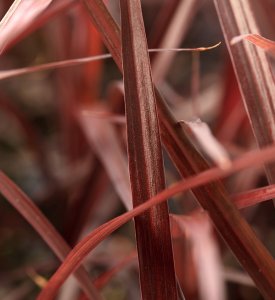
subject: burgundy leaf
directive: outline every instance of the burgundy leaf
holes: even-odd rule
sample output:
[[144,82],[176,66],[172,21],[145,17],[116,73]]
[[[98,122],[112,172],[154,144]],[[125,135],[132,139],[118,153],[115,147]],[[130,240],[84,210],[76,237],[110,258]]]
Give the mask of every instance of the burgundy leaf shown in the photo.
[[[269,253],[258,252],[259,257],[256,258],[253,250],[256,246],[262,248],[263,246],[247,223],[232,204],[223,186],[219,180],[197,189],[192,190],[202,207],[208,211],[210,216],[216,227],[233,252],[249,274],[253,277],[258,287],[264,294],[269,295],[273,289],[270,279],[273,275],[270,272],[269,264],[262,263],[270,258]],[[196,149],[190,141],[173,116],[157,90],[156,89],[157,106],[160,119],[160,124],[162,140],[169,154],[182,176],[190,176],[207,169],[208,165],[205,160]],[[102,39],[112,55],[120,70],[122,70],[120,33],[117,25],[101,0],[85,0],[84,2],[95,26],[101,34]],[[228,219],[228,214],[235,217],[232,223],[232,217]],[[257,272],[260,268],[262,273]],[[265,271],[262,270],[265,265]]]
[[[140,2],[139,0],[120,0],[121,11],[123,74],[125,90],[128,154],[133,206],[137,206],[164,189],[165,183],[157,114],[155,97],[151,74],[150,64]],[[144,214],[135,218],[135,224],[139,264],[141,290],[143,299],[177,299],[177,291],[170,231],[170,227],[167,203],[155,207]]]
[[[259,146],[262,147],[275,143],[275,87],[270,66],[265,53],[260,49],[249,43],[238,43],[233,45],[230,43],[234,37],[252,32],[258,35],[259,31],[253,12],[252,2],[245,0],[214,0],[216,8],[222,28],[223,32],[235,71],[238,82],[254,134]],[[275,164],[273,163],[265,166],[268,179],[270,183],[275,183]]]
[[[32,201],[5,175],[0,170],[0,192],[19,213],[27,220],[49,246],[61,261],[63,261],[71,249],[67,244],[62,237]],[[81,286],[90,299],[101,299],[98,293],[91,283],[88,274],[82,266],[76,273],[78,279]]]
[[[86,256],[103,240],[109,235],[121,226],[135,217],[158,204],[167,201],[167,198],[171,197],[179,193],[210,182],[227,176],[242,169],[275,160],[275,146],[271,146],[263,149],[250,152],[235,160],[228,169],[213,168],[181,181],[141,204],[132,210],[121,215],[100,226],[83,239],[79,244],[75,246],[61,266],[51,278],[46,286],[37,298],[39,300],[51,300],[56,294],[58,289],[73,271],[77,269]],[[261,268],[255,269],[251,274],[256,282],[259,284],[259,280],[263,275],[263,270],[268,273],[267,279],[270,289],[266,289],[260,285],[261,289],[266,298],[272,300],[275,289],[275,263],[273,258],[261,243],[254,243],[253,247],[250,251],[249,256],[253,253],[253,257],[257,260],[261,261]],[[243,221],[241,229],[249,232],[250,229],[247,223]],[[228,217],[232,220],[232,216],[230,214]],[[246,266],[245,262],[242,263]]]

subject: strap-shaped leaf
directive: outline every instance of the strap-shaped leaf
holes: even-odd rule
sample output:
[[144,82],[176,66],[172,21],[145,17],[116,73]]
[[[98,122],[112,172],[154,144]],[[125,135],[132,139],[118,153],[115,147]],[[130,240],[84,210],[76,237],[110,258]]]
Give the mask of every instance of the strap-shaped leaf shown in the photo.
[[[133,201],[133,207],[137,206],[164,189],[165,185],[164,173],[159,132],[154,90],[152,82],[151,70],[143,21],[140,0],[120,0],[121,14],[122,40],[123,74],[125,90],[125,95],[127,126],[129,167]],[[143,299],[177,299],[176,284],[170,232],[170,228],[167,203],[164,203],[151,209],[147,212],[135,218],[135,224],[142,296]]]
[[[232,44],[230,43],[235,36],[245,35],[248,40],[260,43],[259,29],[252,11],[252,2],[247,0],[214,0],[216,8],[230,55],[235,71],[239,86],[242,93],[243,99],[254,134],[259,146],[262,147],[275,143],[275,86],[269,63],[265,53],[260,48],[248,43],[242,43]],[[273,163],[265,166],[267,176],[270,183],[275,183],[275,164]],[[261,46],[265,41],[265,48],[268,43],[261,38]],[[253,31],[254,35],[247,35]]]

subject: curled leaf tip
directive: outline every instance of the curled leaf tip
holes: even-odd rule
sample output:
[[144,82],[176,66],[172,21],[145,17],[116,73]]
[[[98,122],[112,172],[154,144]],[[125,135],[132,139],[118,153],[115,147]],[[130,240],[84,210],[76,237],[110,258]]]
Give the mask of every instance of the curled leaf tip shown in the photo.
[[248,36],[248,34],[243,34],[245,35],[239,35],[232,38],[230,42],[231,45],[234,45],[238,43]]
[[216,48],[221,45],[221,41],[211,46],[207,47],[203,47],[197,48],[197,51],[206,51],[211,50],[215,48]]
[[243,40],[246,40],[256,46],[260,48],[261,48],[267,52],[268,52],[274,56],[275,54],[275,42],[260,35],[256,34],[246,34],[242,35],[236,36],[231,39],[230,44],[233,45]]
[[192,51],[198,52],[207,51],[213,49],[217,47],[222,43],[220,42],[216,44],[208,47],[204,47],[190,48],[162,48],[152,49],[148,49],[148,52],[169,52],[167,51],[176,52],[194,52]]

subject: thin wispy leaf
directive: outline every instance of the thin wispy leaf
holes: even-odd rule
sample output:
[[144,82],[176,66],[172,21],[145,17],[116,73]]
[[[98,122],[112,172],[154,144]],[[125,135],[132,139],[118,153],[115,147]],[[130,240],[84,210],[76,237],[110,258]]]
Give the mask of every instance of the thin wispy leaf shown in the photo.
[[[9,70],[0,70],[0,80],[19,76],[29,74],[33,74],[31,73],[63,68],[76,66],[93,62],[110,58],[112,58],[112,54],[103,54],[99,55],[87,57],[72,59],[49,63],[33,66],[15,69]],[[148,52],[191,52],[195,51],[202,52],[206,51],[211,50],[219,46],[221,44],[220,42],[216,44],[208,47],[188,48],[173,48],[153,49],[149,49]]]

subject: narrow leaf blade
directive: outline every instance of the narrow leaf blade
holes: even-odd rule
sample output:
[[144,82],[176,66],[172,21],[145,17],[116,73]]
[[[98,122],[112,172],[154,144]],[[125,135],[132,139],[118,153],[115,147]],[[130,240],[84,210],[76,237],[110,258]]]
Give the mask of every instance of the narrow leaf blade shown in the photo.
[[[91,251],[103,240],[122,225],[154,206],[179,193],[205,184],[230,175],[243,169],[260,164],[270,162],[275,160],[275,146],[271,146],[266,148],[248,153],[232,162],[231,166],[227,169],[213,168],[205,171],[199,174],[183,180],[174,185],[136,207],[132,210],[123,214],[100,226],[92,232],[74,247],[61,266],[51,278],[46,286],[37,298],[39,300],[48,300],[55,296],[59,288],[72,272],[77,269],[80,264]],[[265,293],[266,299],[272,300],[275,290],[275,264],[274,260],[262,244],[255,244],[251,251],[256,260],[259,252],[264,256],[264,260],[261,260],[261,268],[255,270],[255,273],[252,273],[254,279],[263,276],[263,271],[268,270],[269,274],[268,278],[269,282],[266,286],[271,288]],[[249,226],[244,222],[245,231],[249,231]]]
[[[149,58],[140,2],[139,0],[120,0],[121,11],[122,41],[123,73],[125,90],[126,113],[127,125],[129,166],[133,201],[134,207],[142,203],[165,188],[164,173],[156,107],[154,89],[152,82]],[[177,290],[175,276],[167,203],[163,203],[145,214],[135,218],[135,224],[139,264],[141,289],[143,299],[177,299]]]
[[0,55],[4,51],[6,47],[17,39],[23,31],[30,26],[34,21],[49,5],[53,0],[15,0],[10,8],[6,14],[3,18],[0,23]]
[[[2,172],[0,170],[0,192],[19,213],[27,220],[49,246],[62,262],[70,251],[70,248],[62,237],[32,201]],[[76,272],[76,275],[83,289],[91,299],[100,299],[100,297],[96,290],[91,283],[88,275],[83,267]]]
[[[250,33],[259,34],[259,29],[254,16],[253,11],[252,2],[247,0],[214,0],[216,8],[223,32],[235,71],[244,102],[257,143],[261,147],[275,143],[275,86],[269,63],[265,52],[249,43],[238,43],[233,45],[230,43],[234,37]],[[275,183],[275,164],[273,163],[265,166],[267,176],[270,183]]]

